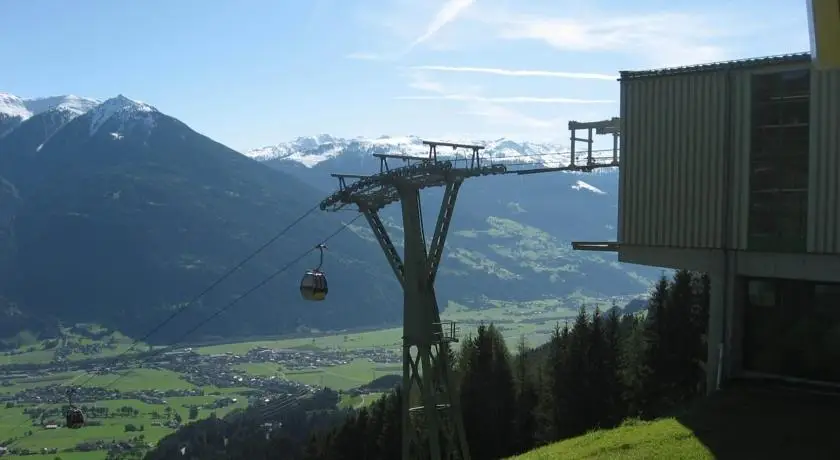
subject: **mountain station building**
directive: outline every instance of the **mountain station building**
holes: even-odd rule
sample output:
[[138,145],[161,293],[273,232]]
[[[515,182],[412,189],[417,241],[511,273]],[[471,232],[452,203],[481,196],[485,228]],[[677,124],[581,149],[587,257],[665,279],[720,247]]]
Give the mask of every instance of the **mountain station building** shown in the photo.
[[708,386],[711,392],[727,379],[763,377],[840,384],[840,150],[840,70],[816,70],[808,53],[657,70],[621,72],[620,163],[617,251],[621,262],[708,272],[712,281],[709,334]]

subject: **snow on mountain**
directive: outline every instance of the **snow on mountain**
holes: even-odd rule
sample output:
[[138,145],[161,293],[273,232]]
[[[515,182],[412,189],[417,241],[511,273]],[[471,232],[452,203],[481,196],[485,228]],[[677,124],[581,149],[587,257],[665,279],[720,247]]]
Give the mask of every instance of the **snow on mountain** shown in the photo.
[[68,111],[76,115],[81,115],[100,103],[99,100],[71,95],[24,99],[7,93],[0,92],[0,114],[4,114],[11,117],[19,117],[23,120],[27,119],[33,116],[51,109],[55,109]]
[[139,122],[144,124],[149,130],[155,126],[155,116],[160,113],[152,106],[139,101],[132,100],[122,95],[107,100],[98,105],[90,111],[91,120],[90,129],[90,135],[92,136],[104,125],[112,120],[119,122],[119,126],[115,132],[110,133],[113,138],[117,140],[121,139],[128,122]]
[[69,112],[77,116],[85,113],[100,103],[99,100],[71,95],[37,98],[24,100],[25,105],[33,115],[44,112],[51,109],[55,109]]
[[577,190],[584,190],[592,192],[598,194],[603,195],[607,194],[604,191],[592,185],[587,183],[580,180],[577,180],[575,184],[570,188]]
[[52,126],[52,132],[36,150],[40,150],[49,139],[63,126],[72,120],[83,115],[90,118],[89,132],[92,137],[101,128],[107,124],[110,136],[115,140],[122,139],[126,129],[130,127],[141,126],[148,132],[155,126],[155,119],[158,112],[153,106],[119,95],[104,101],[72,95],[32,98],[26,99],[6,93],[0,93],[0,138],[19,128],[24,121],[38,117],[46,117],[41,122]]
[[[331,158],[355,152],[364,154],[383,153],[395,155],[423,156],[428,155],[429,147],[422,144],[422,139],[415,136],[382,136],[378,138],[364,138],[360,137],[351,139],[338,138],[325,134],[314,136],[300,137],[291,141],[248,151],[243,154],[258,161],[281,160],[296,162],[307,167],[312,167]],[[558,144],[519,142],[503,138],[491,141],[483,141],[465,140],[456,142],[486,146],[481,154],[482,158],[489,158],[493,160],[516,164],[541,164],[554,167],[568,164],[569,156],[564,147]],[[456,158],[468,156],[472,153],[463,149],[453,150],[441,147],[437,150],[439,156]]]
[[61,118],[67,121],[85,113],[101,102],[94,99],[69,95],[24,99],[14,95],[0,92],[0,137],[3,137],[18,127],[22,122],[40,114],[50,111],[55,111],[62,114]]
[[23,100],[16,96],[6,93],[0,92],[0,113],[9,117],[14,117],[27,118],[31,116],[31,112],[27,109]]

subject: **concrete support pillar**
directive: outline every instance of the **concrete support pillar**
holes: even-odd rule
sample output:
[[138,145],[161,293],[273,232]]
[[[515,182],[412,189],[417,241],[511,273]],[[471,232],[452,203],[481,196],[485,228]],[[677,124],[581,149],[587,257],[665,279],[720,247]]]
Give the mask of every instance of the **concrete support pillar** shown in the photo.
[[726,285],[723,273],[713,271],[710,275],[711,287],[707,337],[706,388],[707,394],[716,391],[723,379],[723,372],[724,368],[722,360],[726,354],[726,341],[727,293]]

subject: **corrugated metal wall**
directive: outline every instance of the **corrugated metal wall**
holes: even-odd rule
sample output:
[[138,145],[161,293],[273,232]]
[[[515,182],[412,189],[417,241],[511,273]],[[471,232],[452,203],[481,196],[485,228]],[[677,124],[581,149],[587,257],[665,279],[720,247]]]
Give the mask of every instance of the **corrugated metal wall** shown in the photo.
[[840,70],[813,71],[811,79],[811,140],[810,144],[808,237],[807,248],[809,252],[822,253],[840,253],[840,199]]
[[[719,248],[723,246],[727,209],[734,217],[730,222],[730,248],[742,248],[745,243],[746,226],[747,184],[749,101],[748,76],[742,72],[719,71],[624,80],[621,84],[621,116],[622,120],[619,221],[619,243],[627,245],[653,246],[682,248]],[[725,190],[727,160],[730,164],[731,181],[729,190]],[[727,98],[727,81],[730,77],[733,83],[731,87],[731,106]]]

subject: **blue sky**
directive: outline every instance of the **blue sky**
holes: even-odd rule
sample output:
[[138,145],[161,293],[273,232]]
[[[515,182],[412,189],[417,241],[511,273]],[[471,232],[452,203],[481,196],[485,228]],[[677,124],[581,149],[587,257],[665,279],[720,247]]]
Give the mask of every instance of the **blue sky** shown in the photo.
[[618,83],[612,78],[618,71],[685,64],[808,50],[805,0],[668,1],[540,0],[171,0],[118,1],[110,0],[0,0],[0,57],[0,90],[24,97],[70,94],[100,98],[121,94],[149,103],[215,139],[239,150],[273,144],[299,136],[326,133],[346,137],[413,134],[428,138],[489,139],[505,136],[521,140],[566,140],[568,119],[595,120],[617,115]]

